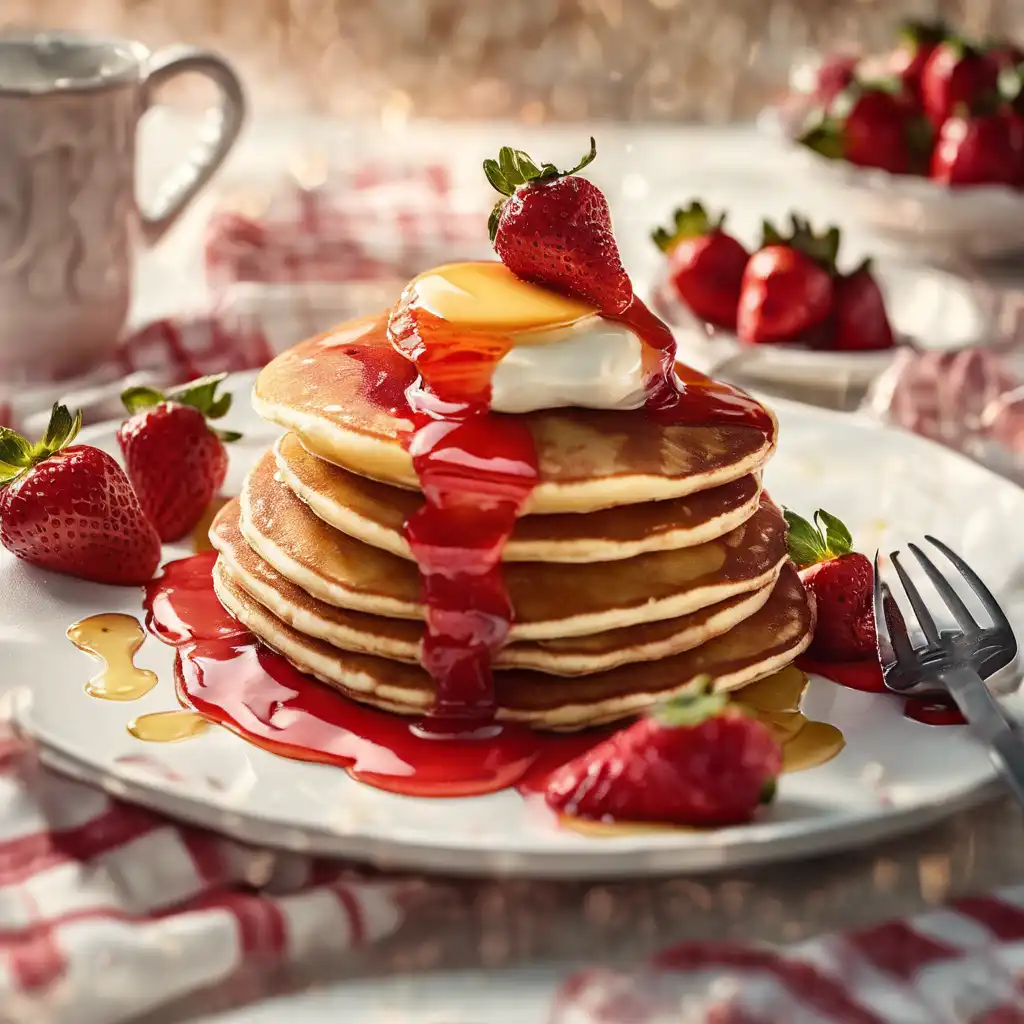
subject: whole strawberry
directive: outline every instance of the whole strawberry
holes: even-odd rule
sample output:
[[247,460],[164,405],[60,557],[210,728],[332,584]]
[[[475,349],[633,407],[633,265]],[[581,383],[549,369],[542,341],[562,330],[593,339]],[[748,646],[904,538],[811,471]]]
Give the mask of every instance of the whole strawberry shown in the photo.
[[836,97],[827,111],[816,113],[797,142],[830,159],[843,160],[859,166],[879,168],[895,174],[921,173],[926,170],[931,144],[931,132],[927,122],[897,81],[866,83],[855,81]]
[[908,94],[920,101],[920,81],[925,65],[937,46],[950,36],[948,26],[940,22],[924,22],[911,20],[904,23],[901,27],[899,35],[899,44],[893,53],[889,65],[890,71],[899,78]]
[[962,40],[951,38],[945,40],[935,48],[922,71],[920,84],[922,104],[927,115],[937,130],[962,105],[972,105],[981,98],[997,90],[1000,70],[995,61]]
[[9,428],[0,428],[0,543],[19,558],[45,569],[105,584],[136,585],[151,579],[161,556],[159,537],[146,517],[126,475],[113,458],[95,447],[71,444],[81,428],[81,412],[73,416],[65,406],[55,404],[44,438],[34,445]]
[[700,202],[694,202],[688,208],[675,210],[672,233],[659,227],[652,235],[653,240],[669,257],[669,278],[678,296],[699,319],[718,327],[735,331],[742,276],[750,255],[743,245],[723,230],[724,214],[713,222]]
[[784,515],[789,528],[789,556],[799,570],[805,588],[815,599],[817,614],[814,638],[809,649],[810,656],[825,661],[849,661],[876,655],[876,638],[872,604],[873,566],[865,555],[853,551],[851,533],[841,521],[823,510],[816,511],[813,524],[786,508]]
[[882,293],[872,272],[870,260],[865,260],[858,268],[849,274],[837,276],[834,281],[834,302],[828,348],[840,351],[871,351],[891,348],[895,342]]
[[705,692],[710,681],[704,678],[687,694],[674,698],[557,770],[549,779],[545,794],[546,803],[559,813],[596,820],[658,822],[689,826],[720,826],[748,822],[760,804],[772,799],[782,760],[780,747],[766,726],[728,702],[726,695]]
[[763,226],[762,246],[748,261],[742,278],[737,323],[738,338],[749,344],[805,341],[807,333],[822,325],[831,314],[833,303],[833,275],[839,244],[839,229],[832,228],[822,236],[815,235],[807,222],[793,215],[791,236],[784,237],[767,221]]
[[1024,160],[1024,140],[1020,119],[1009,110],[989,108],[974,114],[962,111],[946,120],[942,126],[932,160],[931,176],[934,180],[954,187],[987,184],[1017,185]]
[[506,198],[497,202],[489,221],[489,235],[500,260],[517,276],[591,303],[608,316],[623,312],[633,299],[632,283],[624,270],[613,234],[607,200],[598,188],[576,174],[592,162],[596,155],[596,142],[592,139],[589,153],[570,171],[560,171],[549,163],[539,167],[525,153],[503,146],[497,160],[484,160],[484,171],[491,185]]
[[231,405],[231,394],[216,395],[217,386],[227,375],[221,374],[196,380],[164,394],[154,389],[143,387],[130,388],[121,395],[125,406],[132,415],[118,429],[118,439],[128,472],[143,508],[163,541],[177,541],[195,527],[224,482],[229,459],[223,443],[239,439],[240,434],[215,430],[207,422],[224,417]]

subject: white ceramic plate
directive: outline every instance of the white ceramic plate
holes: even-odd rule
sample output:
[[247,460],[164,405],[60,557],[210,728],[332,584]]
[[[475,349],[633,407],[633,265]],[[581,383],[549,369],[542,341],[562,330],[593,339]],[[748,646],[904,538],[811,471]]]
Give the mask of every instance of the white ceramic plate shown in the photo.
[[[722,373],[754,383],[774,384],[839,385],[856,388],[867,387],[891,362],[897,349],[872,352],[831,352],[781,345],[744,345],[733,334],[721,333],[710,337],[663,279],[655,282],[651,290],[657,310],[672,324],[679,348],[680,358],[704,372]],[[949,350],[977,344],[988,336],[992,325],[966,280],[934,268],[877,264],[875,270],[894,332],[920,349]]]
[[[137,656],[137,664],[157,671],[160,684],[141,701],[120,704],[89,698],[82,687],[97,667],[65,639],[66,626],[90,614],[112,611],[141,614],[141,596],[135,589],[107,588],[33,570],[4,552],[0,554],[0,663],[21,729],[38,739],[43,760],[119,796],[254,843],[352,858],[385,867],[467,874],[503,873],[581,878],[691,872],[802,856],[862,844],[933,822],[991,792],[994,776],[985,753],[959,728],[936,729],[904,720],[898,701],[843,689],[814,679],[805,702],[807,716],[836,724],[846,736],[847,748],[826,766],[783,777],[776,805],[755,825],[704,833],[641,833],[596,839],[561,830],[512,791],[470,799],[414,799],[385,793],[354,782],[341,770],[280,759],[218,728],[176,745],[144,744],[126,732],[126,723],[138,714],[175,708],[171,649],[150,637]],[[821,506],[845,518],[865,551],[932,531],[960,550],[1004,599],[1013,620],[1024,628],[1024,613],[1014,538],[1024,517],[1024,492],[973,463],[914,436],[803,406],[775,402],[781,425],[781,449],[767,471],[767,485],[775,499],[807,513]],[[235,449],[229,486],[233,487],[272,434],[245,410],[244,400],[231,425],[247,432],[251,443]],[[87,439],[113,451],[113,431],[98,427]],[[252,378],[242,378],[233,387],[242,394]],[[180,778],[171,782],[160,769],[170,767]]]

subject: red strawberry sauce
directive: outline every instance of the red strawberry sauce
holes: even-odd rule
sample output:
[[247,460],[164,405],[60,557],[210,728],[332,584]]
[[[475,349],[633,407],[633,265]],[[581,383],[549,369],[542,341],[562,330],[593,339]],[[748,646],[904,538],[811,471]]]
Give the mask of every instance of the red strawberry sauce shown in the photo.
[[[376,345],[345,345],[344,355],[364,362],[368,399],[386,412],[413,422],[407,444],[426,500],[423,508],[406,523],[405,532],[422,576],[427,615],[424,663],[436,684],[436,705],[420,723],[359,705],[293,668],[222,609],[212,588],[212,551],[169,564],[147,590],[149,630],[177,649],[176,680],[182,702],[267,749],[291,758],[335,764],[375,787],[417,796],[465,796],[513,787],[536,792],[549,773],[608,735],[608,729],[561,737],[494,722],[493,654],[506,642],[513,614],[501,572],[501,552],[538,479],[537,457],[526,420],[490,412],[490,376],[513,340],[501,334],[466,334],[426,312],[400,305],[387,326],[392,348]],[[647,410],[662,423],[695,425],[738,424],[771,433],[774,425],[765,410],[742,392],[676,365],[672,332],[637,299],[616,319],[633,329],[646,345],[648,359]]]
[[[886,693],[879,663],[873,658],[854,661],[826,662],[803,654],[797,661],[798,666],[809,674],[816,674],[848,688],[874,693]],[[946,705],[934,704],[918,698],[910,698],[905,701],[904,714],[909,719],[930,725],[955,725],[964,724],[963,718],[957,709]]]
[[525,727],[504,725],[482,740],[476,736],[448,738],[443,742],[417,733],[405,718],[360,705],[301,672],[263,644],[220,605],[211,582],[216,553],[208,551],[168,564],[146,590],[147,626],[154,635],[176,648],[175,682],[181,702],[265,749],[289,758],[335,765],[374,787],[413,796],[471,796],[516,786],[525,792],[541,789],[548,774],[609,735],[607,729],[580,734],[542,734]]

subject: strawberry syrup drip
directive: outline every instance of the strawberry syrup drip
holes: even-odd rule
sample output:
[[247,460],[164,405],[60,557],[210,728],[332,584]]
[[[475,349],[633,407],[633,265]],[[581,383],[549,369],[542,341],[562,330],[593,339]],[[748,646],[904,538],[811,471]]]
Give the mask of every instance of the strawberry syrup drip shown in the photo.
[[643,342],[646,378],[646,409],[656,420],[667,425],[707,426],[722,425],[750,426],[760,430],[770,437],[774,431],[773,421],[763,406],[742,391],[676,362],[676,343],[671,329],[648,308],[636,295],[623,313],[603,316],[620,322],[635,333]]
[[514,344],[512,338],[502,334],[468,334],[425,311],[399,307],[387,327],[393,346],[414,364],[420,376],[405,390],[415,428],[408,447],[426,501],[404,524],[404,532],[422,577],[427,628],[421,661],[436,685],[435,703],[421,729],[441,735],[489,727],[495,712],[492,660],[507,640],[514,614],[501,571],[502,551],[539,476],[532,436],[523,420],[490,413],[491,380],[496,365]]
[[364,707],[298,670],[264,644],[222,608],[211,583],[215,552],[206,552],[170,563],[146,589],[147,626],[156,637],[176,648],[175,678],[180,702],[259,746],[284,757],[339,766],[354,778],[376,788],[411,796],[444,797],[480,795],[515,786],[530,794],[543,790],[546,776],[606,737],[608,729],[566,735],[542,734],[525,727],[506,724],[485,742],[475,738],[448,738],[444,743],[416,734],[405,717]]
[[[853,661],[829,662],[802,655],[797,661],[797,665],[805,672],[818,675],[845,687],[871,693],[888,693],[882,678],[881,667],[876,659],[869,658]],[[964,724],[964,719],[957,709],[948,705],[938,704],[919,698],[907,698],[904,704],[904,714],[907,718],[924,724],[940,726]]]

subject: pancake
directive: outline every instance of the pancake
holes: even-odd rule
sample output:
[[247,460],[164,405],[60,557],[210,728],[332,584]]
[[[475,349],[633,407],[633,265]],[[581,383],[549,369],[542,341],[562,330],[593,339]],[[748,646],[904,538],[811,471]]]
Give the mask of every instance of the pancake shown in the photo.
[[[418,664],[425,627],[421,623],[344,610],[317,600],[281,576],[247,545],[239,528],[236,502],[219,513],[210,531],[211,544],[219,553],[222,572],[229,580],[296,631],[345,650]],[[502,648],[494,662],[496,668],[517,667],[568,676],[604,671],[624,664],[669,656],[697,646],[730,629],[761,608],[772,592],[774,581],[768,586],[687,615],[661,622],[629,627],[584,637],[536,642],[525,641]]]
[[[734,690],[787,666],[807,647],[812,636],[814,613],[794,567],[786,564],[768,601],[759,611],[728,632],[692,650],[660,660],[623,666],[609,671],[567,680],[541,673],[512,669],[494,673],[498,719],[525,722],[538,729],[569,730],[614,721],[637,713],[682,691],[700,675],[711,674],[718,690]],[[214,569],[214,587],[224,607],[251,631],[297,667],[357,700],[399,714],[420,714],[432,707],[435,685],[424,670],[416,666],[369,655],[351,653],[302,634],[272,614],[229,578],[220,563]]]
[[[736,481],[685,497],[597,511],[585,514],[536,515],[520,518],[502,553],[504,562],[602,562],[623,559],[650,552],[693,546],[713,540],[740,525],[757,510],[761,487],[757,475],[748,475]],[[407,559],[413,557],[403,533],[404,523],[424,504],[421,494],[393,487],[356,475],[309,453],[293,432],[279,440],[275,449],[278,470],[292,491],[328,524],[357,539]]]
[[[541,479],[533,491],[525,511],[536,513],[589,512],[613,507],[681,497],[725,484],[759,471],[774,449],[776,434],[769,438],[755,427],[740,424],[711,426],[665,426],[656,422],[643,411],[611,411],[556,409],[517,416],[533,435]],[[280,354],[261,371],[253,391],[253,406],[260,416],[297,433],[310,452],[358,475],[415,491],[419,485],[406,445],[413,429],[405,391],[416,375],[415,367],[389,345],[385,315],[352,322]]]
[[[515,613],[510,640],[562,639],[681,616],[770,584],[787,556],[786,526],[780,511],[764,496],[755,515],[723,537],[695,547],[642,555],[617,562],[564,565],[537,563],[510,563],[503,568],[504,579]],[[321,521],[277,476],[273,452],[267,452],[246,479],[240,500],[242,534],[251,547],[278,572],[311,596],[338,607],[394,618],[423,619],[426,613],[421,600],[421,578],[416,564],[356,540]]]

